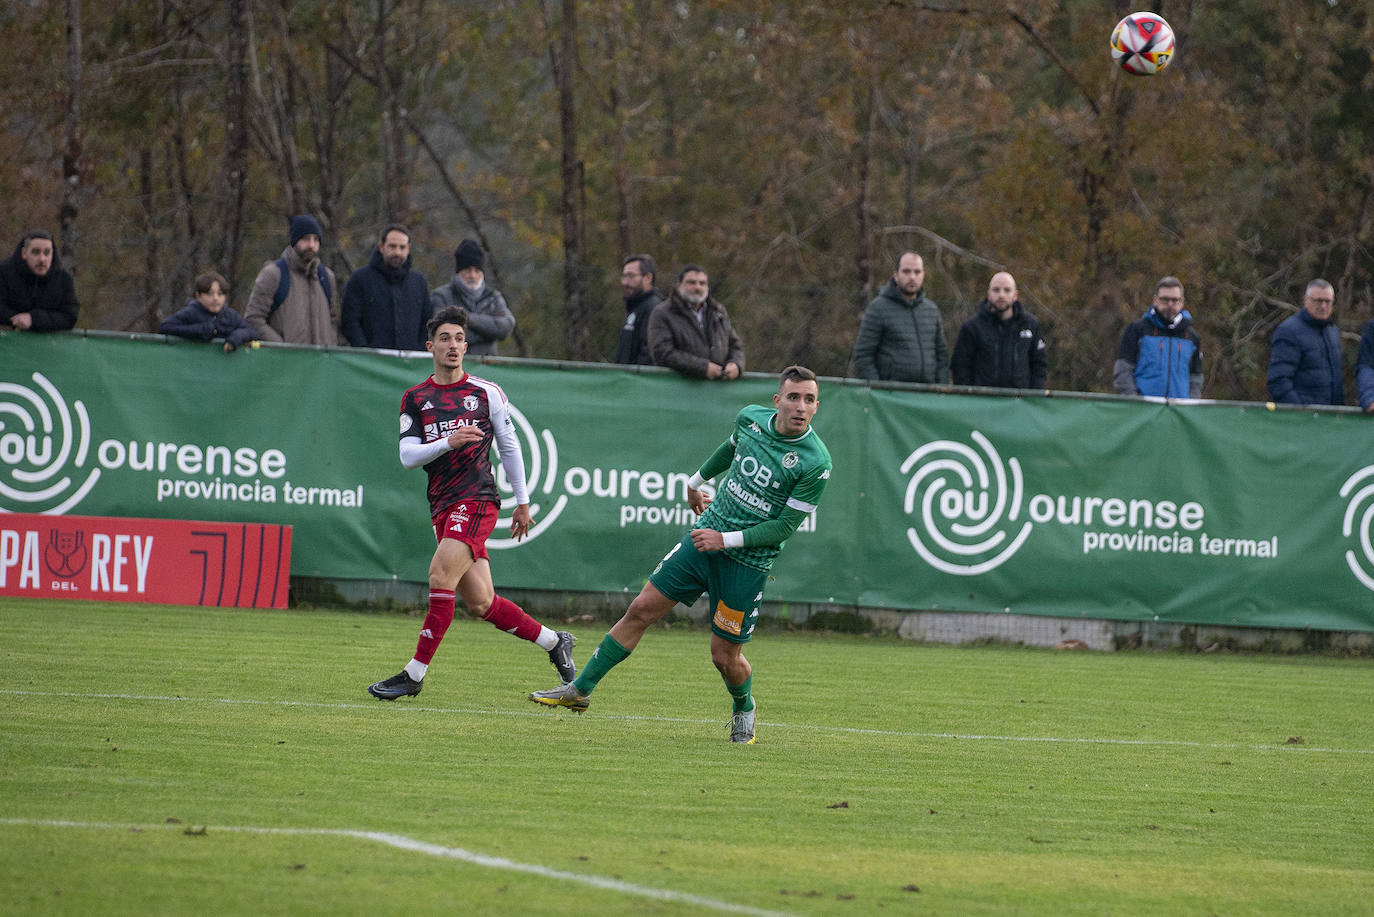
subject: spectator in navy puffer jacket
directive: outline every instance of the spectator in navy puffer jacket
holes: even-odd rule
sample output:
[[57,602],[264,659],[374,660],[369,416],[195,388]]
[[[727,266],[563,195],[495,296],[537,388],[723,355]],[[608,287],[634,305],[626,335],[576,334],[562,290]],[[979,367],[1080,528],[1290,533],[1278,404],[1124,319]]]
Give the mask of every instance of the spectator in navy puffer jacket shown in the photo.
[[227,305],[227,283],[220,273],[210,271],[197,276],[194,282],[195,296],[187,301],[186,305],[159,325],[158,333],[207,342],[217,338],[225,339],[224,352],[231,352],[257,338],[256,333],[240,314]]
[[1309,405],[1327,404],[1344,405],[1341,347],[1338,330],[1331,318],[1334,304],[1334,289],[1327,280],[1317,279],[1308,283],[1302,310],[1281,323],[1274,332],[1267,381],[1270,397],[1276,402]]
[[1374,320],[1370,320],[1363,329],[1358,352],[1356,378],[1360,408],[1367,413],[1374,413]]

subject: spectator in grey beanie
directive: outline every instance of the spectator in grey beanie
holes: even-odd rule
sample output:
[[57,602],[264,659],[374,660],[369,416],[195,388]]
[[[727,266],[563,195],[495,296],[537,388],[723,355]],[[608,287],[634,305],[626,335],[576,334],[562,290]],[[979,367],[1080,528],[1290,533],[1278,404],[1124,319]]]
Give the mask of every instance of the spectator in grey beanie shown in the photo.
[[431,295],[432,312],[436,312],[448,306],[460,306],[468,311],[467,339],[469,355],[496,355],[498,342],[509,337],[515,327],[515,319],[501,293],[488,287],[485,282],[485,253],[479,244],[471,239],[463,239],[455,249],[455,272],[449,282],[435,289]]

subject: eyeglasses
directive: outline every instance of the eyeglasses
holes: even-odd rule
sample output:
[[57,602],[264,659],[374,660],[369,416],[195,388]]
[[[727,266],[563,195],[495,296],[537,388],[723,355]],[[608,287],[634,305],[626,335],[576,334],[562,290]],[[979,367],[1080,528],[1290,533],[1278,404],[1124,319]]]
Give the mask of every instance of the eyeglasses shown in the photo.
[[1326,298],[1308,297],[1308,301],[1315,305],[1334,305],[1334,298]]
[[1176,297],[1164,296],[1158,296],[1156,297],[1161,303],[1170,304],[1182,303],[1185,299],[1181,296]]

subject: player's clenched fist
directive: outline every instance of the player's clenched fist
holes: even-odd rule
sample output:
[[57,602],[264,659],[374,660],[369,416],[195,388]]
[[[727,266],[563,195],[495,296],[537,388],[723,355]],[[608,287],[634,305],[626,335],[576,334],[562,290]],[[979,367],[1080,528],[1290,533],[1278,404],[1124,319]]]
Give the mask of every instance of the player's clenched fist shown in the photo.
[[692,542],[698,551],[707,552],[721,550],[724,546],[722,533],[708,529],[695,529],[691,531]]

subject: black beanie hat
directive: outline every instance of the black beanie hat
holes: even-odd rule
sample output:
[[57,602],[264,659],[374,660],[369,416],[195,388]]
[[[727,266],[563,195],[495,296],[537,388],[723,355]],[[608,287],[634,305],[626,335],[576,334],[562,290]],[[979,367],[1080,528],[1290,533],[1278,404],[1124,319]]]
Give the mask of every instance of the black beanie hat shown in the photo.
[[465,239],[460,242],[455,251],[455,273],[460,272],[466,268],[473,267],[484,271],[485,256],[483,250],[478,243],[470,239]]
[[293,246],[302,238],[307,235],[313,234],[322,239],[323,232],[319,223],[314,217],[307,214],[294,216],[290,221],[289,236],[289,244]]

